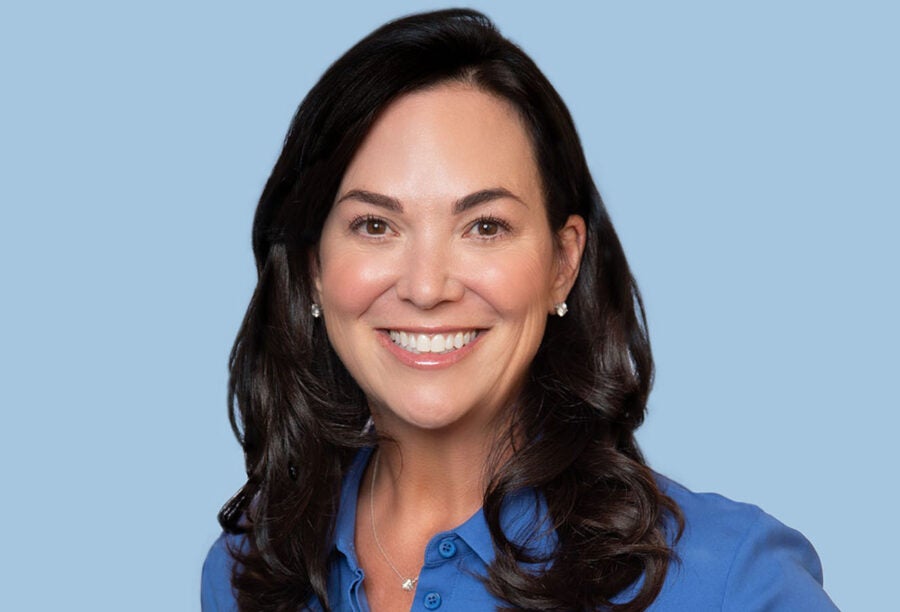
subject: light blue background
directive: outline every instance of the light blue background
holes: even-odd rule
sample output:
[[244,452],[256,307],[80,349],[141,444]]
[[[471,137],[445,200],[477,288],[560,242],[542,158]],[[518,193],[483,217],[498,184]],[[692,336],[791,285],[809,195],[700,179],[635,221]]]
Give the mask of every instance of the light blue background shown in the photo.
[[[249,240],[253,209],[296,105],[325,67],[362,35],[389,19],[436,2],[333,3],[117,2],[24,2],[0,9],[0,181],[2,272],[2,465],[4,549],[0,579],[6,610],[197,610],[199,568],[216,533],[215,512],[242,481],[242,456],[226,425],[226,357],[255,282]],[[571,107],[590,161],[646,298],[659,371],[648,423],[639,436],[653,466],[690,486],[754,502],[810,537],[822,555],[828,592],[846,610],[882,609],[895,598],[897,449],[898,246],[898,15],[889,2],[694,2],[476,3],[536,59]]]

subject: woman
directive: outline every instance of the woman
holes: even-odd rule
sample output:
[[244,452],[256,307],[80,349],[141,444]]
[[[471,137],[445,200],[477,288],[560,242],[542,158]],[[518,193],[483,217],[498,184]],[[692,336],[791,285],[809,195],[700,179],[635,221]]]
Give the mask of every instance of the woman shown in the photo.
[[245,451],[249,481],[219,514],[226,533],[213,547],[204,567],[203,600],[205,610],[567,609],[834,609],[822,590],[819,562],[807,540],[754,507],[688,491],[648,469],[632,435],[642,421],[652,378],[652,362],[641,301],[613,227],[593,184],[571,119],[562,101],[534,63],[477,12],[453,10],[402,18],[370,34],[330,67],[300,106],[257,209],[252,240],[260,278],[231,357],[231,421]]

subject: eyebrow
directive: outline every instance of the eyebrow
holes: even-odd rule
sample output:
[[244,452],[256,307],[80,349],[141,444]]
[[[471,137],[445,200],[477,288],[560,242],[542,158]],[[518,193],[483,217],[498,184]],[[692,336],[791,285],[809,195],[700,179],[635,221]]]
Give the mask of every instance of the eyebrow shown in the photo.
[[[527,206],[523,200],[507,189],[500,187],[496,187],[477,191],[462,197],[453,204],[453,214],[459,214],[484,203],[499,199],[508,198]],[[336,205],[346,200],[354,199],[395,212],[402,213],[404,208],[398,199],[379,193],[355,189],[346,193],[337,200]]]

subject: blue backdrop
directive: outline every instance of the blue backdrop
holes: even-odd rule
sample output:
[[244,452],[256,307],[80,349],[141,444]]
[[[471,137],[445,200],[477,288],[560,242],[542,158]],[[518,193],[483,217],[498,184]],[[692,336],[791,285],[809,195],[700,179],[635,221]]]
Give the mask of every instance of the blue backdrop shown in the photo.
[[[25,2],[0,10],[0,207],[3,417],[2,465],[4,542],[3,597],[10,609],[197,610],[199,569],[218,530],[214,513],[243,480],[242,456],[228,429],[225,407],[227,354],[255,282],[249,240],[253,209],[297,103],[328,64],[359,38],[387,19],[440,3],[403,1],[371,3],[104,2]],[[536,59],[571,107],[592,167],[646,298],[658,369],[649,420],[639,437],[653,466],[697,490],[714,490],[758,505],[808,535],[823,557],[827,590],[841,608],[879,609],[892,600],[898,538],[894,524],[898,425],[896,387],[898,222],[898,12],[890,2],[729,2],[560,3],[475,2]]]

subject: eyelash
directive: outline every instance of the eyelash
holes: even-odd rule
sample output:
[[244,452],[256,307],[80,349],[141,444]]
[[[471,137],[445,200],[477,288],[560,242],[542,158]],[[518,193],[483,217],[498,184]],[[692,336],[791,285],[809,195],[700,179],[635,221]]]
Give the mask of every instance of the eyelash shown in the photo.
[[[479,235],[480,239],[485,240],[492,240],[503,237],[500,232],[508,232],[512,229],[507,222],[492,215],[486,215],[479,218],[472,223],[466,233],[467,234],[476,230],[482,225],[487,224],[496,225],[498,229],[497,233],[493,235]],[[389,224],[385,219],[369,214],[355,217],[350,223],[349,228],[351,232],[358,232],[364,228],[368,223],[377,223],[383,225],[385,230],[385,234],[364,234],[373,237],[379,237],[384,235],[391,229]]]
[[[386,234],[390,227],[390,225],[382,218],[368,214],[366,215],[360,215],[352,220],[349,227],[350,231],[354,232],[358,232],[371,222],[378,223],[384,226]],[[371,236],[383,236],[384,234],[365,234]]]
[[484,240],[494,240],[502,237],[501,232],[508,232],[512,229],[509,224],[503,220],[491,215],[487,215],[479,218],[471,225],[467,233],[477,229],[480,226],[484,224],[490,224],[498,226],[498,233],[494,235],[480,235],[480,238]]

